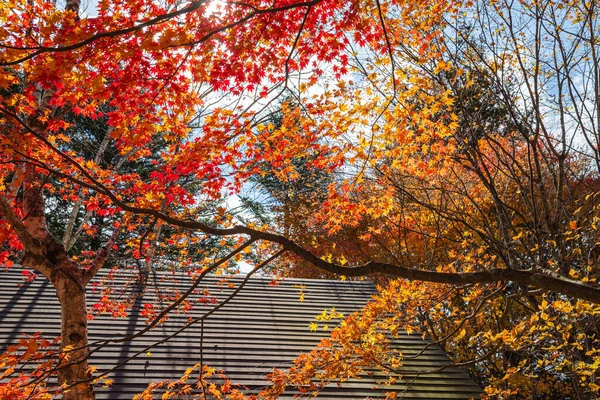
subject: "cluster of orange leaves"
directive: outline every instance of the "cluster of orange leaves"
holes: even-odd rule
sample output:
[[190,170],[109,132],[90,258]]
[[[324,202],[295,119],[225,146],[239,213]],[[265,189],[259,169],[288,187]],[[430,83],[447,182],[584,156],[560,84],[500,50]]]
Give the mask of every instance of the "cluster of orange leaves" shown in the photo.
[[[202,364],[196,364],[186,370],[179,380],[154,382],[148,385],[147,389],[133,397],[133,400],[151,400],[156,398],[155,395],[162,392],[161,399],[177,399],[183,396],[186,398],[192,398],[193,393],[201,393],[193,396],[193,398],[204,399],[210,398],[220,400],[244,400],[249,398],[241,392],[238,388],[234,386],[223,372]],[[187,382],[191,379],[195,379],[193,383]]]
[[9,346],[5,352],[0,355],[0,398],[9,400],[32,399],[38,399],[42,400],[51,399],[59,388],[47,388],[47,380],[64,356],[57,352],[57,343],[43,338],[40,334],[36,334],[20,339],[16,344]]

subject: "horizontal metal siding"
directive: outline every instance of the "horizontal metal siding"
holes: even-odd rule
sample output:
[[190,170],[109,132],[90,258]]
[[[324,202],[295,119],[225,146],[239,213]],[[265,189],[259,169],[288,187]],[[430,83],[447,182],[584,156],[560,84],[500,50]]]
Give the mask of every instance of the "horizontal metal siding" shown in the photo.
[[[251,278],[235,299],[204,321],[203,358],[205,364],[223,370],[233,382],[247,387],[250,392],[257,392],[268,384],[265,377],[272,369],[289,367],[298,354],[310,351],[328,332],[309,332],[309,323],[325,309],[335,308],[346,315],[361,308],[377,290],[372,283],[357,281],[335,281],[287,279],[276,286],[270,285],[271,278]],[[186,322],[188,316],[172,315],[167,322],[129,343],[109,344],[91,357],[90,364],[97,366],[100,371],[108,369],[137,352],[143,353],[111,376],[116,381],[111,388],[98,389],[98,399],[128,399],[145,389],[149,382],[164,379],[178,379],[186,368],[200,362],[200,324],[195,324],[169,341],[152,349],[149,357],[143,349],[173,333]],[[52,287],[41,277],[31,283],[23,281],[18,267],[6,272],[0,272],[0,348],[4,348],[11,342],[18,340],[20,334],[41,331],[47,336],[59,335],[60,309]],[[449,368],[439,373],[424,375],[416,379],[401,379],[391,387],[376,387],[382,376],[377,373],[326,387],[317,398],[325,399],[359,399],[384,397],[387,391],[396,391],[406,399],[467,399],[479,396],[480,390],[464,372],[457,368]],[[89,323],[90,341],[112,338],[143,329],[147,320],[132,313],[128,318],[97,317]],[[405,359],[402,370],[415,372],[435,368],[449,363],[448,356],[437,346],[431,346],[416,358]],[[152,302],[158,307],[153,291],[164,289],[186,291],[192,280],[186,274],[178,273],[173,283],[171,274],[166,279],[150,280],[147,292],[137,303]],[[402,334],[393,344],[408,356],[417,354],[428,341],[417,335]],[[222,301],[236,290],[225,285],[218,289],[215,285],[222,278],[211,276],[205,278],[198,293],[193,295],[192,299],[201,298],[204,287],[210,289],[210,296]],[[130,275],[127,271],[108,284],[115,288],[115,297],[129,298],[136,285],[128,284]],[[189,316],[195,317],[208,311],[214,306],[195,304]],[[88,305],[100,299],[100,292],[89,287]],[[228,280],[238,287],[243,278],[236,277]],[[292,391],[281,398],[290,398],[298,392]],[[304,293],[304,301],[299,301],[300,293]],[[122,286],[128,286],[127,290],[120,292]]]

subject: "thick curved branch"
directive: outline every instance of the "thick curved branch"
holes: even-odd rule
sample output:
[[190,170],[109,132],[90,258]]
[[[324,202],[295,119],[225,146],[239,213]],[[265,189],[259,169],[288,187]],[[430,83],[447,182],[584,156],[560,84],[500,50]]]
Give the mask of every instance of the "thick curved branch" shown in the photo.
[[21,219],[13,209],[8,200],[4,196],[0,196],[0,217],[4,218],[10,223],[15,232],[27,251],[37,256],[41,256],[43,253],[43,246],[39,239],[35,238],[29,231]]
[[358,266],[345,266],[325,261],[289,239],[277,234],[257,231],[247,227],[240,226],[230,229],[254,238],[281,244],[284,248],[321,269],[328,272],[348,276],[361,276],[380,273],[404,279],[456,285],[495,283],[509,281],[559,293],[572,297],[600,304],[600,288],[588,285],[582,282],[551,273],[544,273],[531,270],[518,270],[497,268],[485,271],[462,273],[449,273],[414,269],[385,263],[371,262]]
[[[231,228],[217,228],[197,221],[183,220],[158,210],[133,206],[123,201],[107,187],[95,178],[80,164],[74,159],[57,148],[45,138],[30,127],[16,115],[8,110],[7,114],[17,121],[28,131],[78,170],[89,182],[65,174],[41,163],[37,165],[61,177],[98,191],[108,197],[112,202],[123,210],[138,214],[152,216],[171,225],[187,229],[201,231],[207,234],[221,236],[247,235],[253,240],[262,240],[279,244],[287,251],[291,252],[304,260],[325,271],[336,274],[348,276],[361,276],[379,273],[405,279],[455,285],[495,283],[511,281],[523,285],[556,292],[572,297],[600,304],[600,287],[593,286],[547,271],[542,272],[538,271],[495,268],[485,271],[462,273],[448,273],[416,269],[384,263],[372,262],[357,266],[344,266],[323,260],[304,247],[281,235],[262,231],[245,226],[235,226]],[[3,107],[0,111],[5,111]]]
[[25,256],[22,263],[28,267],[36,269],[50,280],[55,268],[49,262],[45,256],[46,248],[42,242],[31,234],[11,205],[9,201],[4,196],[0,196],[0,217],[9,222],[25,249]]
[[[280,244],[285,250],[293,253],[304,260],[325,271],[336,274],[348,276],[361,276],[379,273],[405,279],[455,285],[495,283],[511,281],[523,285],[556,292],[572,297],[600,304],[600,288],[550,272],[496,268],[485,271],[462,273],[451,273],[431,271],[416,269],[385,263],[371,262],[357,266],[344,266],[323,260],[304,247],[281,235],[262,231],[245,226],[235,226],[231,228],[216,228],[197,221],[182,220],[157,210],[133,206],[122,201],[109,189],[96,180],[82,168],[83,173],[93,184],[66,175],[54,170],[47,166],[39,164],[37,165],[64,178],[76,180],[78,184],[94,189],[105,195],[116,205],[125,211],[152,216],[171,225],[187,229],[201,231],[208,234],[219,236],[247,235],[254,240],[261,240]],[[70,160],[76,165],[75,160]]]

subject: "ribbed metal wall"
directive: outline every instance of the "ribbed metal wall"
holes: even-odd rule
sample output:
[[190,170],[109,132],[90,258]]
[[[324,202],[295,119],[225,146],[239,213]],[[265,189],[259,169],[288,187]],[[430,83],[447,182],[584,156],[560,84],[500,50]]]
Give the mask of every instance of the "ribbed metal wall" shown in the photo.
[[[198,322],[167,342],[151,349],[150,357],[143,349],[175,332],[190,316],[194,317],[209,311],[214,305],[197,303],[205,287],[221,302],[243,281],[238,276],[230,280],[234,288],[224,285],[219,289],[214,284],[221,279],[213,276],[205,278],[198,292],[192,296],[193,309],[189,315],[172,315],[167,322],[131,342],[109,345],[91,357],[90,364],[97,366],[99,371],[107,370],[139,351],[141,355],[128,362],[126,366],[112,373],[113,387],[98,390],[98,399],[129,399],[146,388],[149,382],[165,379],[178,379],[187,368],[201,361],[201,329],[203,329],[202,356],[204,364],[223,370],[233,382],[246,386],[249,391],[256,392],[267,384],[265,377],[273,368],[287,368],[298,354],[310,351],[327,332],[310,332],[309,325],[322,310],[333,308],[347,315],[361,308],[375,292],[374,284],[367,282],[286,279],[277,286],[270,285],[271,279],[252,277],[232,301],[206,319],[203,326]],[[16,267],[7,272],[0,272],[0,350],[19,339],[21,334],[42,331],[45,336],[59,335],[60,311],[53,288],[41,277],[31,283],[23,281],[20,268]],[[373,376],[344,382],[340,387],[334,384],[323,390],[317,398],[328,399],[359,399],[384,397],[386,391],[395,391],[405,399],[467,399],[479,396],[480,390],[461,369],[449,368],[439,373],[424,375],[416,379],[399,380],[395,386],[376,389],[377,377]],[[138,331],[146,326],[146,320],[137,313],[132,313],[126,318],[113,318],[104,314],[89,322],[90,341],[113,338]],[[185,291],[190,285],[192,279],[182,272],[174,276],[168,273],[168,279],[161,275],[157,279],[150,279],[143,297],[136,300],[139,305],[151,302],[160,308],[156,293],[167,294],[174,289]],[[418,357],[404,361],[403,370],[418,371],[436,368],[450,361],[439,347],[431,346]],[[397,340],[396,345],[407,355],[418,353],[425,343],[420,336],[404,334]],[[124,292],[118,292],[130,279],[132,272],[122,272],[111,284],[115,289],[113,296],[129,297],[136,289],[133,283]],[[100,292],[89,290],[88,305],[99,300]],[[304,300],[299,302],[300,292],[304,293]]]

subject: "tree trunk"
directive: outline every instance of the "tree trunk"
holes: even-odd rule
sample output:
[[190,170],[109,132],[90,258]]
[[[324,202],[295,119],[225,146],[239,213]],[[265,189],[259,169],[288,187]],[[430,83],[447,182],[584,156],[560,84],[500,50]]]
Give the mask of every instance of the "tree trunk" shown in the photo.
[[[23,265],[41,272],[55,287],[61,307],[61,348],[69,347],[75,350],[67,352],[68,356],[63,366],[59,367],[58,375],[59,384],[64,385],[66,389],[63,396],[64,400],[95,400],[95,395],[90,381],[91,375],[88,371],[88,363],[87,358],[89,354],[87,330],[87,312],[85,287],[87,283],[82,267],[70,259],[64,247],[48,232],[45,216],[45,201],[43,195],[43,180],[33,166],[26,166],[25,173],[23,202],[25,216],[22,221],[9,207],[8,203],[4,203],[2,208],[22,238],[26,238],[26,250],[22,261]],[[97,263],[101,265],[104,258]]]
[[82,284],[81,273],[68,275],[61,272],[53,282],[61,305],[61,341],[62,347],[71,346],[74,350],[67,353],[69,357],[64,368],[59,370],[59,383],[68,387],[62,398],[66,400],[95,400],[94,390],[90,381],[91,375],[88,371],[88,362],[87,358],[89,354],[88,343],[86,297],[85,288]]

